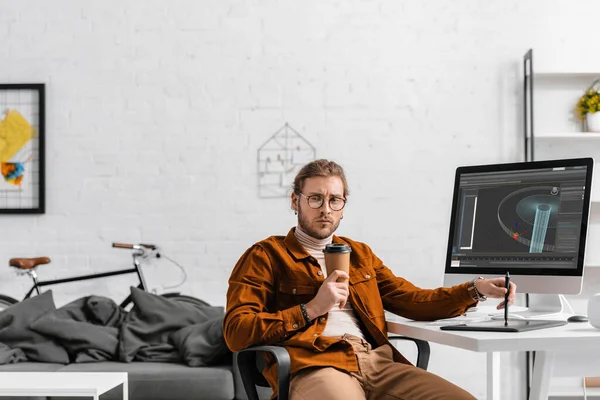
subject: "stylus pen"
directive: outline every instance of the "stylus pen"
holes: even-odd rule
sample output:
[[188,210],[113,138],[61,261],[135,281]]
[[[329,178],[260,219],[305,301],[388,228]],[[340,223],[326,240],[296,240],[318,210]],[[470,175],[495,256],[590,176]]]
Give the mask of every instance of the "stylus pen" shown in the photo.
[[510,275],[508,271],[506,272],[505,281],[505,287],[507,290],[505,294],[504,317],[505,326],[508,326],[508,299],[510,287]]

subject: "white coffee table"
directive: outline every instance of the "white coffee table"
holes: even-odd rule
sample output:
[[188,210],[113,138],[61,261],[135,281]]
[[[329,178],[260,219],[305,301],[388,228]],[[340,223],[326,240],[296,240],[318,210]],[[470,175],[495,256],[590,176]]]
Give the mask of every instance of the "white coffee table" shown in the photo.
[[128,377],[126,372],[0,372],[0,396],[42,396],[91,397],[95,400],[99,400],[99,396],[122,384],[123,392],[123,400],[128,400]]

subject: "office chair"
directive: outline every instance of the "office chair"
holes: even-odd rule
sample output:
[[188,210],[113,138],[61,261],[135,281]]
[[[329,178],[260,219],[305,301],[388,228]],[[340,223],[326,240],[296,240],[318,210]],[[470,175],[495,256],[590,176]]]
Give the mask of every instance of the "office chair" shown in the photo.
[[[257,346],[242,350],[234,354],[234,364],[238,368],[248,400],[259,400],[258,392],[256,387],[270,387],[261,372],[265,365],[263,357],[257,356],[262,350],[271,353],[276,359],[278,374],[278,385],[279,391],[277,400],[288,400],[290,377],[290,359],[287,351],[284,347],[273,345],[268,346]],[[430,353],[430,347],[428,341],[401,336],[389,336],[390,342],[397,340],[408,340],[415,343],[418,351],[417,356],[416,366],[427,371]]]

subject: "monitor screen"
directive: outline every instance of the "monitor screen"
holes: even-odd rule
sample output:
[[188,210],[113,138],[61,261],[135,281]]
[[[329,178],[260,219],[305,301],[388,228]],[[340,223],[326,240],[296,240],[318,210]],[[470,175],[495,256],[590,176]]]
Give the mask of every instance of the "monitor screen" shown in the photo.
[[581,289],[592,180],[593,158],[575,159],[459,167],[456,172],[445,273],[445,286],[457,284],[476,276],[500,276],[509,271],[520,292],[537,293],[578,293]]

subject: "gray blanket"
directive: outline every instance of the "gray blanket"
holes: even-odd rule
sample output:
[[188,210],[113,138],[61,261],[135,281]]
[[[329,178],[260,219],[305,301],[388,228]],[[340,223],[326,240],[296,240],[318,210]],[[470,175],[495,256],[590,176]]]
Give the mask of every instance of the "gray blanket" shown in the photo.
[[131,362],[135,361],[182,362],[194,367],[220,363],[229,353],[223,338],[222,323],[224,312],[222,307],[202,306],[187,302],[182,302],[148,293],[132,287],[133,309],[127,313],[107,297],[91,296],[78,299],[58,309],[54,305],[51,290],[12,306],[0,313],[0,365],[24,361],[67,363],[111,361]]
[[[228,351],[223,338],[222,325],[225,310],[221,307],[207,307],[185,302],[180,302],[167,298],[150,294],[136,288],[132,288],[132,294],[134,306],[127,316],[120,330],[121,337],[119,349],[119,359],[126,362],[139,361],[175,362],[183,359],[189,365],[195,364],[202,365],[212,362]],[[202,335],[203,339],[189,338],[191,332],[197,337]]]

